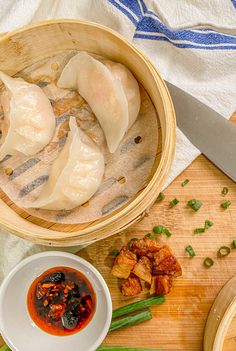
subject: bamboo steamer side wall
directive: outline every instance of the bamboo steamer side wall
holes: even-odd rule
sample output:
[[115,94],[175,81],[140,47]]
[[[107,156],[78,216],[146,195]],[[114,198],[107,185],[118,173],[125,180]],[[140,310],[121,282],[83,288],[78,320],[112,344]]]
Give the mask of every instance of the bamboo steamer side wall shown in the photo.
[[20,217],[2,201],[0,201],[0,224],[6,229],[22,237],[41,244],[59,246],[68,246],[86,243],[114,234],[140,219],[144,215],[146,210],[151,206],[159,192],[167,176],[174,155],[175,141],[175,122],[173,106],[165,84],[159,75],[144,56],[131,44],[108,28],[92,23],[74,20],[59,20],[55,21],[49,21],[27,27],[3,36],[0,40],[0,69],[11,75],[15,74],[24,68],[40,60],[66,50],[84,50],[104,56],[124,64],[130,69],[149,94],[159,116],[161,127],[162,147],[161,154],[157,156],[148,185],[140,192],[125,206],[100,220],[72,228],[65,226],[64,230],[60,231],[55,226],[53,229],[40,227],[40,222],[31,223]]

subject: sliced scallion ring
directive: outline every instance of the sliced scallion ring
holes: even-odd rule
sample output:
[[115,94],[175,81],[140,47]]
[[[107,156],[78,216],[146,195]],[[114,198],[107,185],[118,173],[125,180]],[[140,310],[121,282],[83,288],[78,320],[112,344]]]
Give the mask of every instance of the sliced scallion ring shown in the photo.
[[182,187],[186,186],[190,181],[189,179],[185,179],[182,183],[182,185],[181,183]]
[[232,248],[235,249],[236,249],[236,240],[233,240],[232,244]]
[[149,238],[155,238],[155,237],[154,233],[147,233],[145,236]]
[[187,203],[187,206],[191,207],[194,211],[198,211],[201,207],[202,205],[201,201],[200,201],[196,199],[191,199],[193,200],[189,200]]
[[172,207],[176,206],[179,202],[180,201],[176,198],[174,199],[170,202],[170,207]]
[[231,250],[230,248],[226,246],[222,246],[218,251],[217,255],[221,258],[221,257],[225,257],[229,255],[231,251]]
[[162,192],[160,192],[155,202],[156,203],[158,203],[164,200],[165,198],[165,194]]
[[205,228],[195,228],[194,232],[195,234],[200,233],[201,233],[205,232]]
[[195,252],[191,245],[187,246],[185,249],[185,251],[189,253],[188,254],[192,257],[196,256]]
[[164,229],[164,227],[160,225],[157,225],[159,226],[155,226],[153,229],[153,232],[157,234],[162,234]]
[[205,268],[209,268],[213,266],[214,264],[213,258],[212,260],[210,257],[208,257],[206,258],[205,259],[203,263],[205,267]]
[[228,194],[229,189],[226,187],[225,186],[222,190],[221,194],[223,195],[221,196],[224,196]]
[[205,229],[208,229],[214,225],[214,223],[213,222],[209,220],[205,220]]
[[220,206],[224,209],[226,209],[231,205],[231,201],[227,200],[228,201],[224,201],[223,204],[222,202]]

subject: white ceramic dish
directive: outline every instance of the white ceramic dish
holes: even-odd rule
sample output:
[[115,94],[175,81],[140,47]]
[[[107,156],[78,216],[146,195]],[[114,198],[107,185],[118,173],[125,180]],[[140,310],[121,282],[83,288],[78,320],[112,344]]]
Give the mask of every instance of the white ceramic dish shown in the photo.
[[[112,306],[111,297],[107,286],[103,278],[97,270],[89,263],[85,260],[77,256],[63,252],[50,251],[34,255],[20,262],[8,275],[4,280],[0,289],[0,332],[8,345],[12,351],[48,351],[54,350],[61,351],[68,350],[95,351],[102,342],[106,335],[110,326],[112,311]],[[67,266],[78,270],[84,274],[91,283],[95,291],[97,300],[95,313],[92,319],[86,327],[77,333],[67,336],[55,336],[47,333],[40,329],[31,319],[29,315],[26,302],[28,290],[34,279],[48,269],[57,266]]]

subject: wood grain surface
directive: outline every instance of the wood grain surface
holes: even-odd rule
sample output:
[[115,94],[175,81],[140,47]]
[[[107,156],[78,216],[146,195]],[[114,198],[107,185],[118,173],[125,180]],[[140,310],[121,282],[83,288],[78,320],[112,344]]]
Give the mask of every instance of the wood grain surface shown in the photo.
[[[223,245],[229,245],[236,236],[236,185],[204,157],[200,155],[165,191],[166,198],[162,203],[154,205],[147,216],[137,225],[119,234],[93,244],[82,250],[77,254],[94,264],[104,277],[111,291],[114,309],[136,299],[131,298],[123,298],[119,291],[118,280],[110,274],[113,259],[110,254],[112,249],[120,247],[133,237],[141,237],[152,229],[154,225],[162,224],[169,228],[173,234],[167,241],[181,262],[183,269],[183,276],[176,280],[172,291],[163,305],[152,308],[153,319],[141,325],[113,332],[108,335],[104,344],[109,345],[122,345],[155,348],[160,348],[165,351],[174,350],[199,351],[203,350],[202,343],[205,323],[211,306],[218,293],[225,283],[236,274],[236,249],[225,259],[218,259],[216,254],[218,249]],[[234,351],[236,347],[236,319],[234,319],[225,341],[224,351]],[[196,213],[186,206],[186,202],[193,198],[201,199],[203,207]],[[203,234],[193,234],[194,228],[203,226],[205,219],[212,220],[215,225]],[[208,270],[203,267],[203,259],[208,256],[212,257],[215,262],[214,266]],[[196,251],[196,258],[190,259],[184,249],[190,243]],[[232,205],[226,210],[220,209],[220,204],[225,198],[232,201]],[[168,204],[176,196],[181,202],[174,208],[170,209]],[[229,188],[228,196],[222,198],[221,191],[225,185]],[[181,184],[187,177],[191,182],[183,188]],[[147,295],[143,292],[137,299]]]
[[[178,350],[199,351],[203,350],[202,343],[205,323],[211,306],[215,298],[225,283],[236,274],[236,250],[232,252],[230,256],[221,259],[217,258],[217,250],[224,245],[229,245],[236,236],[236,185],[204,157],[200,156],[197,160],[172,183],[165,191],[166,198],[162,203],[154,205],[147,216],[136,226],[119,234],[96,243],[78,253],[97,267],[104,277],[111,291],[114,309],[135,299],[123,298],[119,291],[118,280],[109,273],[113,260],[110,253],[114,248],[118,249],[133,237],[141,237],[152,229],[154,225],[165,225],[173,234],[167,241],[172,248],[182,264],[183,270],[183,276],[176,279],[173,290],[163,305],[152,308],[153,320],[141,325],[113,332],[108,335],[104,343],[108,345],[121,345],[141,347],[158,348],[165,350]],[[224,351],[231,351],[236,349],[236,329],[230,329],[225,342]],[[201,200],[203,204],[202,208],[196,213],[186,206],[186,202],[193,198]],[[204,233],[200,234],[193,234],[194,228],[203,226],[206,219],[214,221],[214,226]],[[203,261],[206,256],[213,257],[215,264],[210,270],[203,267]],[[196,252],[196,257],[191,259],[185,251],[185,247],[191,243]],[[220,203],[226,199],[232,200],[232,205],[226,210],[220,209]],[[174,208],[170,209],[168,204],[176,196],[181,202]],[[224,186],[229,188],[228,196],[223,197],[220,192]],[[187,177],[191,182],[183,188],[181,184]],[[143,293],[139,298],[147,294]]]

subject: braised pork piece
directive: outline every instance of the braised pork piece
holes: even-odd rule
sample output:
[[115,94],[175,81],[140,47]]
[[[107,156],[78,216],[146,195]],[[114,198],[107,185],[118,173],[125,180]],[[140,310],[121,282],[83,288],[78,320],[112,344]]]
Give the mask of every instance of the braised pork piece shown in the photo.
[[149,290],[150,294],[161,295],[167,295],[171,290],[174,278],[182,275],[182,270],[180,265],[170,248],[167,245],[161,246],[156,238],[152,238],[145,236],[144,238],[131,240],[128,246],[123,246],[115,259],[111,273],[116,277],[124,279],[121,286],[121,291],[124,296],[133,296],[139,294],[142,290],[142,281],[150,285],[150,289]]

